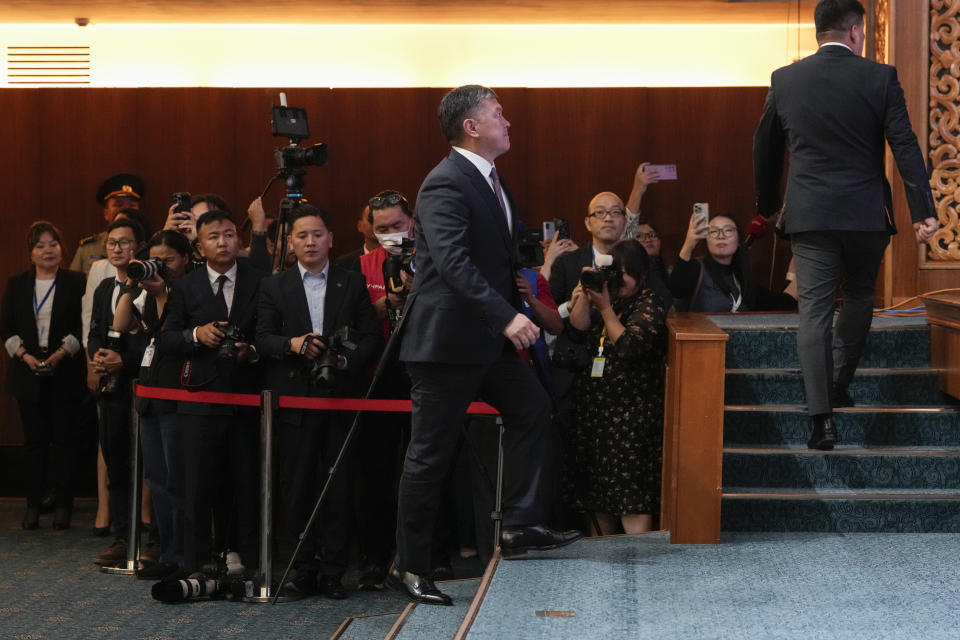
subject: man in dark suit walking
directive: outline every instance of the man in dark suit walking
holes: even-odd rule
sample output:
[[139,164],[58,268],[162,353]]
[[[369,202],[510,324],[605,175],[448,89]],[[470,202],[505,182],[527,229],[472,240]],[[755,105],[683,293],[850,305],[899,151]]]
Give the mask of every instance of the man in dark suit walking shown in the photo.
[[442,491],[455,454],[468,404],[478,396],[500,410],[507,431],[504,442],[506,471],[504,522],[501,547],[505,555],[562,546],[580,538],[579,532],[556,532],[537,524],[543,521],[539,498],[542,461],[541,439],[549,428],[550,400],[532,371],[519,357],[515,350],[529,347],[539,336],[539,328],[521,312],[515,274],[513,233],[516,226],[511,202],[494,167],[494,160],[510,148],[509,124],[494,92],[482,86],[468,85],[450,91],[441,102],[438,113],[444,135],[454,149],[427,175],[416,202],[417,278],[405,308],[406,324],[400,355],[410,372],[413,408],[411,440],[407,451],[398,499],[397,559],[387,582],[417,602],[451,605],[451,600],[429,580],[432,535]]
[[[327,212],[306,203],[291,211],[289,244],[297,258],[297,265],[262,281],[258,315],[256,345],[265,363],[265,387],[283,395],[303,397],[348,397],[360,391],[366,367],[381,341],[380,328],[361,274],[330,264],[328,258],[333,242]],[[343,444],[347,430],[343,413],[280,408],[278,415],[275,452],[278,475],[278,544],[281,559],[291,555],[299,534],[306,525],[319,492],[318,465],[322,467],[321,477],[326,477]],[[318,532],[309,536],[302,550],[294,583],[303,593],[318,590],[326,596],[338,600],[347,596],[341,581],[349,559],[350,498],[348,469],[343,468],[335,475],[317,524]],[[328,346],[320,337],[329,340],[338,330],[348,326],[355,330],[356,350],[338,355],[332,380],[324,381],[310,374]]]
[[[237,259],[240,247],[236,226],[229,214],[218,209],[201,214],[196,223],[200,251],[206,259],[205,266],[196,268],[175,283],[167,303],[166,318],[158,346],[159,351],[183,357],[181,385],[188,390],[236,393],[259,393],[256,363],[258,356],[250,344],[255,336],[259,285],[263,274],[248,263]],[[184,522],[184,568],[191,572],[209,564],[214,550],[210,535],[212,511],[216,508],[230,512],[236,526],[230,527],[223,517],[217,523],[217,536],[222,538],[229,527],[232,540],[226,541],[252,569],[257,560],[258,526],[259,446],[256,408],[197,402],[179,402],[178,413],[183,428],[185,481]],[[230,505],[218,505],[225,495],[233,496]]]
[[[831,408],[853,405],[846,388],[855,372],[871,323],[877,272],[894,226],[889,185],[884,174],[884,142],[889,143],[904,183],[917,241],[926,243],[938,227],[923,158],[912,129],[895,68],[861,58],[864,41],[863,6],[856,0],[821,0],[815,9],[814,18],[820,50],[814,55],[775,71],[753,145],[758,214],[771,217],[782,210],[781,222],[792,243],[798,287],[799,317],[798,348],[808,407],[814,426],[809,448],[831,450],[837,438]],[[833,324],[835,285],[843,272],[843,304],[834,330]],[[791,157],[785,198],[781,201],[779,189],[785,148]]]

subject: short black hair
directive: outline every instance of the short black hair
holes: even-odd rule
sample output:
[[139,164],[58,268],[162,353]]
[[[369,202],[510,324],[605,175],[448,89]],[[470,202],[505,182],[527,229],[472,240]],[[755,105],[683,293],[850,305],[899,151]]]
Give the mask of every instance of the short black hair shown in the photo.
[[61,233],[59,229],[51,222],[44,220],[40,220],[32,223],[28,230],[26,238],[28,251],[32,251],[39,241],[41,236],[45,233],[49,233],[58,244],[62,244]]
[[232,216],[232,211],[223,197],[215,193],[204,193],[191,196],[191,208],[196,205],[202,202],[207,203],[210,210],[218,210],[226,212]]
[[461,140],[464,134],[462,124],[464,120],[471,116],[475,109],[486,99],[497,99],[496,93],[489,88],[479,85],[465,85],[456,88],[447,93],[442,99],[438,109],[438,116],[443,134],[448,142],[452,144]]
[[614,264],[635,279],[641,291],[646,283],[648,274],[650,270],[650,259],[645,249],[639,241],[631,239],[618,242],[614,247],[612,254]]
[[158,246],[167,246],[183,256],[190,257],[193,251],[190,241],[183,234],[171,229],[159,231],[151,237],[148,243],[148,249]]
[[320,218],[326,228],[330,231],[330,214],[324,209],[318,206],[306,203],[301,203],[291,211],[289,221],[289,228],[288,233],[292,233],[292,229],[295,222],[299,219],[306,217],[316,217]]
[[211,209],[198,216],[196,223],[196,230],[198,234],[202,226],[219,221],[225,221],[237,226],[230,213],[224,210],[216,209]]
[[367,217],[368,223],[373,224],[373,212],[399,205],[403,213],[408,217],[413,217],[413,212],[406,197],[398,191],[388,189],[378,193],[369,200]]
[[143,227],[135,220],[128,218],[120,218],[115,220],[108,226],[107,231],[108,235],[113,230],[121,228],[130,228],[132,231],[137,245],[141,244],[144,240],[145,237]]
[[821,0],[816,7],[814,13],[815,28],[818,40],[822,34],[832,31],[844,31],[863,18],[865,10],[859,0]]
[[127,218],[139,224],[143,231],[143,237],[147,238],[153,235],[153,227],[145,212],[138,209],[128,208],[123,208],[118,211],[116,215],[118,217],[122,215]]

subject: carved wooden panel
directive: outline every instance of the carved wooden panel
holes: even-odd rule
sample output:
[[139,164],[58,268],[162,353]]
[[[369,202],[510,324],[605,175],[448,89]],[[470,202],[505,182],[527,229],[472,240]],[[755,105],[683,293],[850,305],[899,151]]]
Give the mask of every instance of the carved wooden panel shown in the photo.
[[873,39],[873,60],[883,63],[889,63],[889,52],[888,48],[889,34],[890,7],[889,0],[875,0],[873,7],[874,22]]
[[930,53],[929,153],[932,163],[931,183],[940,227],[930,242],[925,257],[930,260],[943,262],[960,261],[960,219],[957,211],[960,200],[960,160],[958,156],[958,138],[960,134],[960,52],[960,0],[931,0]]

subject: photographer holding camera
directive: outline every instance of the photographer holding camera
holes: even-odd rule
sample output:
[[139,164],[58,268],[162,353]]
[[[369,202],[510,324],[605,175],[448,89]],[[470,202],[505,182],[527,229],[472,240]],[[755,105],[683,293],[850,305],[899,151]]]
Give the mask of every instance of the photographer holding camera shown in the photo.
[[94,557],[94,562],[101,565],[115,564],[126,559],[129,518],[134,517],[130,512],[130,409],[132,380],[136,377],[143,350],[142,337],[135,335],[124,336],[113,327],[114,313],[127,279],[127,268],[143,239],[143,230],[139,224],[127,218],[118,218],[109,226],[106,241],[107,259],[117,272],[115,277],[103,280],[97,287],[94,293],[87,348],[94,375],[99,376],[97,391],[100,445],[107,468],[110,506],[115,535],[114,542],[103,552]]
[[22,523],[24,530],[37,529],[48,469],[52,471],[56,492],[54,529],[69,528],[73,502],[73,473],[77,451],[77,417],[83,390],[84,358],[80,356],[81,302],[85,279],[82,273],[63,269],[61,237],[58,229],[48,221],[32,223],[25,241],[30,252],[31,269],[10,278],[5,289],[0,313],[4,344],[11,361],[6,370],[6,390],[16,398],[24,431],[26,450],[25,482],[27,489],[27,507]]
[[651,530],[654,514],[659,513],[663,415],[664,359],[666,351],[666,308],[660,296],[647,287],[651,261],[637,240],[626,240],[613,247],[613,265],[605,271],[587,269],[572,295],[568,331],[571,339],[585,344],[591,363],[576,373],[571,395],[574,399],[573,420],[566,426],[564,498],[575,511],[593,515],[603,534],[611,534],[620,523],[625,533],[638,533]]
[[[165,308],[167,316],[158,342],[159,352],[174,355],[181,360],[180,385],[185,389],[233,393],[259,393],[257,352],[248,342],[255,336],[258,295],[262,273],[245,261],[237,261],[240,245],[236,225],[228,213],[211,209],[198,217],[196,224],[199,250],[207,262],[175,282]],[[182,426],[185,473],[184,506],[184,570],[198,570],[213,559],[214,546],[211,537],[211,513],[226,491],[232,494],[232,503],[223,506],[233,513],[236,525],[232,541],[226,541],[246,562],[256,563],[258,543],[258,519],[259,451],[256,408],[196,402],[179,402],[177,412]]]
[[[180,359],[158,351],[156,341],[166,315],[168,295],[173,282],[185,275],[191,263],[192,246],[185,236],[173,230],[163,230],[152,237],[148,244],[149,258],[144,261],[132,261],[127,268],[128,279],[117,304],[113,324],[114,328],[125,333],[142,332],[143,342],[147,343],[140,369],[139,380],[143,385],[177,388],[180,374]],[[137,574],[143,578],[163,578],[173,572],[183,562],[183,508],[184,480],[182,432],[176,413],[176,401],[140,398],[136,402],[140,420],[140,438],[144,478],[152,491],[152,504],[159,534],[160,552],[159,561],[153,566],[146,566]]]
[[[291,211],[288,242],[297,257],[297,266],[261,281],[256,343],[265,363],[264,386],[284,395],[313,397],[348,396],[357,390],[368,363],[380,343],[377,320],[360,274],[329,264],[329,252],[334,243],[327,212],[311,204],[301,204]],[[284,560],[293,552],[298,536],[307,523],[319,491],[317,484],[319,464],[324,478],[339,453],[348,428],[341,413],[293,409],[278,410],[275,453],[278,472],[278,536],[278,551]],[[336,474],[320,515],[319,532],[308,534],[292,584],[303,593],[319,592],[338,600],[347,596],[341,580],[348,563],[350,515],[348,468]]]

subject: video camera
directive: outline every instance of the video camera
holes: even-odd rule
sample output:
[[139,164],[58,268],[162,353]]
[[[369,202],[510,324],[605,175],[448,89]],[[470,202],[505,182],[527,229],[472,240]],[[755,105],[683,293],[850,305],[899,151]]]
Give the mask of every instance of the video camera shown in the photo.
[[287,172],[298,170],[306,166],[323,166],[327,160],[327,147],[325,143],[319,142],[305,148],[299,145],[300,141],[309,137],[310,133],[305,109],[300,107],[290,107],[284,105],[271,107],[271,121],[273,137],[287,137],[290,141],[289,145],[275,149],[275,160],[278,171]]

